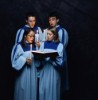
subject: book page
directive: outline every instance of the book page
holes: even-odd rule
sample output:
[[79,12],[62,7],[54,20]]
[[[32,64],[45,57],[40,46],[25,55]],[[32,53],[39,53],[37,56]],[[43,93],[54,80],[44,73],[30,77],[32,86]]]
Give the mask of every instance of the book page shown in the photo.
[[32,53],[38,53],[42,54],[53,53],[57,53],[57,50],[49,49],[42,49],[44,50],[40,50],[32,51]]

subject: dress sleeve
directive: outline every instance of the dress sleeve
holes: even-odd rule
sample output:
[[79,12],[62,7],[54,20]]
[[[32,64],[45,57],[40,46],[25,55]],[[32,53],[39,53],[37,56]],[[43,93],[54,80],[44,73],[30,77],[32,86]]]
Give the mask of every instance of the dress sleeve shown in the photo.
[[58,55],[55,59],[55,60],[50,59],[50,63],[53,64],[54,67],[57,68],[61,68],[63,65],[63,45],[60,43],[58,46],[57,50],[58,54]]
[[21,41],[23,36],[24,30],[23,29],[19,29],[16,34],[16,35],[15,43],[17,43]]
[[12,67],[17,70],[21,70],[24,65],[25,65],[26,61],[26,57],[24,57],[23,52],[23,51],[20,45],[15,45],[12,50],[11,57]]
[[64,32],[64,38],[65,36],[64,41],[64,47],[67,47],[68,43],[68,33],[63,27],[62,29]]
[[39,42],[42,42],[43,38],[43,34],[41,29],[42,28],[38,27],[39,33]]
[[59,30],[59,37],[60,41],[64,46],[65,48],[67,46],[68,42],[68,32],[63,28]]

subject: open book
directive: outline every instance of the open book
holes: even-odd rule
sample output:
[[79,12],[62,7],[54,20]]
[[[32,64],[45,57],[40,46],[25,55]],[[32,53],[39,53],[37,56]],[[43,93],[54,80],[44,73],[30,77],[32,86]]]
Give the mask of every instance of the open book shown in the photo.
[[58,56],[58,52],[56,50],[50,49],[42,49],[44,50],[40,50],[32,51],[32,52],[35,56],[44,57],[54,57]]

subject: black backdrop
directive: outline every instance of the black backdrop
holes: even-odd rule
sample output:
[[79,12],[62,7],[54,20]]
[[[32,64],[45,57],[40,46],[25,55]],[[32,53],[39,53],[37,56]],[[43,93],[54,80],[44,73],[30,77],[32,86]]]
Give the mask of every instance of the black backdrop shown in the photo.
[[48,25],[48,19],[47,17],[49,12],[53,11],[57,11],[60,15],[60,24],[68,31],[69,35],[69,44],[67,48],[68,58],[69,77],[70,85],[70,90],[63,95],[64,99],[62,100],[98,100],[98,72],[97,74],[98,68],[97,70],[98,63],[97,59],[98,55],[98,44],[97,46],[98,40],[97,36],[98,32],[97,30],[98,24],[97,26],[98,20],[98,6],[97,8],[98,3],[97,0],[96,1],[92,0],[74,0],[76,1],[70,0],[0,0],[0,100],[13,100],[14,82],[15,75],[14,71],[11,67],[11,63],[10,58],[11,50],[15,40],[16,32],[17,30],[25,24],[24,17],[25,13],[29,11],[35,11],[37,16],[37,24],[43,28],[46,28]]

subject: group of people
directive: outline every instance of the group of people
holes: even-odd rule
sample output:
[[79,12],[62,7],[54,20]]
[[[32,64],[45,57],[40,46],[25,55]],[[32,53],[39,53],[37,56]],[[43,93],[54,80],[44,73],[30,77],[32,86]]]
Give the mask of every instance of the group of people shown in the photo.
[[[58,26],[59,20],[58,15],[55,13],[53,13],[49,14],[49,27],[42,32],[41,28],[37,26],[36,25],[36,16],[32,13],[27,13],[25,18],[26,24],[26,25],[18,30],[16,36],[15,45],[14,45],[12,50],[11,57],[12,66],[16,71],[17,69],[17,77],[15,83],[15,89],[14,96],[14,100],[60,100],[60,97],[62,89],[65,87],[66,91],[69,87],[68,88],[67,71],[67,60],[66,49],[68,42],[68,34],[66,30],[59,25]],[[42,50],[45,49],[55,50],[58,52],[58,56],[54,57],[39,57],[34,55],[31,51],[34,50]]]

